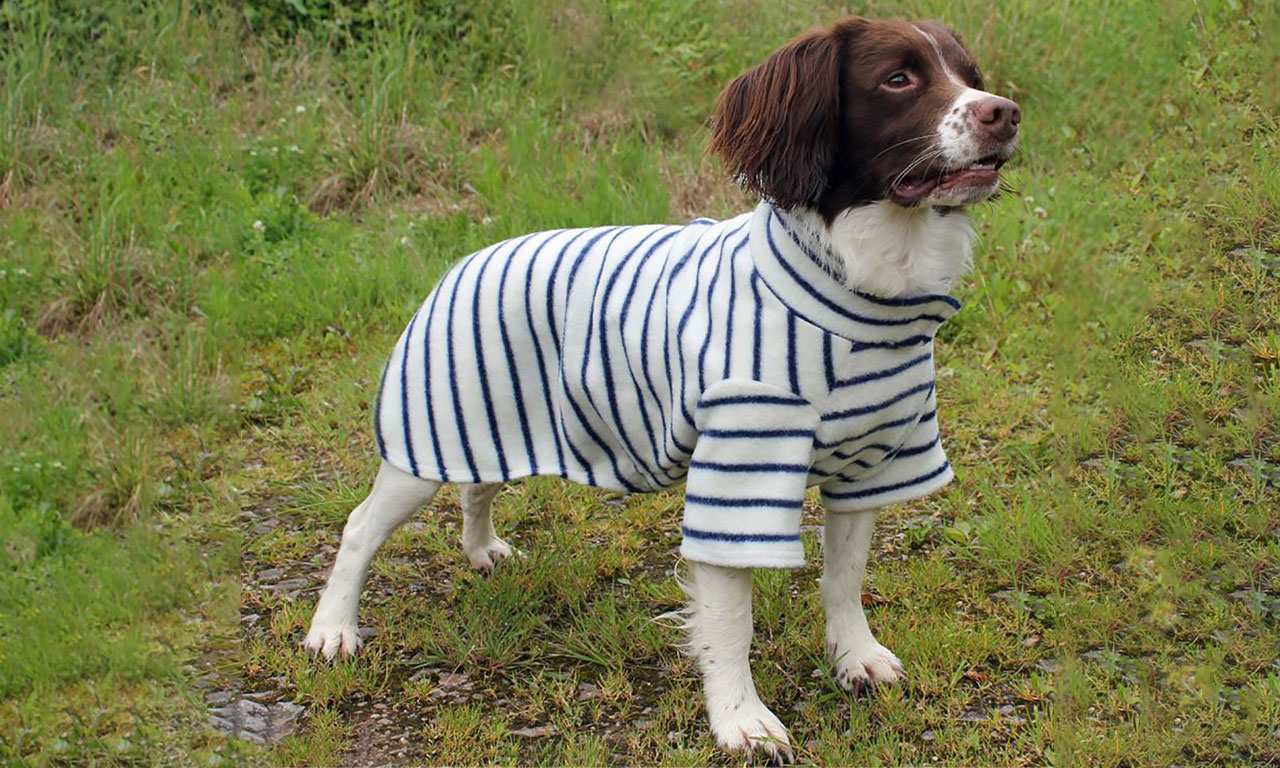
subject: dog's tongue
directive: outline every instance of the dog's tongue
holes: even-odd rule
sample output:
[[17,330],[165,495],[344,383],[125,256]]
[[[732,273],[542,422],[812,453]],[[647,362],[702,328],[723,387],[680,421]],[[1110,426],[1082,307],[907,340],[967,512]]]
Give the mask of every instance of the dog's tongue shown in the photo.
[[972,168],[956,171],[948,174],[941,179],[939,186],[952,187],[973,184],[986,185],[998,179],[998,171],[988,168]]
[[969,185],[987,185],[998,178],[998,171],[987,168],[969,168],[950,172],[939,177],[922,179],[912,182],[900,183],[893,188],[893,194],[900,202],[913,203],[923,198],[937,188],[952,188]]
[[923,198],[935,189],[939,184],[939,178],[928,178],[913,182],[900,183],[893,188],[893,193],[900,201],[913,202]]

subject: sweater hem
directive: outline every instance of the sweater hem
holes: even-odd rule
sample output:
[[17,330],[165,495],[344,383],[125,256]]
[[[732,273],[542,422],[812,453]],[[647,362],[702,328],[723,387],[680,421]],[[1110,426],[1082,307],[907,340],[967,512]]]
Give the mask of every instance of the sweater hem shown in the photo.
[[948,466],[945,472],[927,482],[912,486],[897,492],[889,492],[865,499],[851,500],[832,500],[823,493],[823,505],[827,511],[838,513],[872,510],[929,496],[952,482],[955,476],[953,470]]
[[685,538],[679,550],[680,554],[684,559],[710,565],[735,568],[749,568],[800,569],[805,567],[803,548],[799,541],[785,547],[775,545],[757,546],[745,546],[741,543],[735,543],[727,547],[710,545]]

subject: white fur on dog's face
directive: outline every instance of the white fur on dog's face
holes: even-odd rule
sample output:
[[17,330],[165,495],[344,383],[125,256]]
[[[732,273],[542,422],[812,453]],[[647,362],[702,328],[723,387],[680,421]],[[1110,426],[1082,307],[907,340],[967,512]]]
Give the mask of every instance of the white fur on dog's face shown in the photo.
[[[1004,141],[996,140],[984,130],[975,107],[987,100],[1007,101],[986,91],[968,86],[957,74],[947,60],[934,36],[917,25],[915,30],[928,41],[936,57],[940,68],[957,88],[961,89],[938,125],[936,146],[940,152],[938,165],[947,169],[977,168],[984,171],[990,169],[989,179],[983,182],[950,187],[939,185],[919,202],[928,205],[958,207],[986,200],[999,190],[998,168],[1017,148],[1016,119],[1013,135]],[[1008,101],[1008,107],[1016,111],[1016,105]]]

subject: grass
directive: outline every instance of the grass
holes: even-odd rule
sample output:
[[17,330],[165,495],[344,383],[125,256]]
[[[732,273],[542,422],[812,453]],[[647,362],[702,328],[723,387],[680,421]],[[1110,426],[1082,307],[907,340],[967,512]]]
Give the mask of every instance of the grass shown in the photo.
[[[825,3],[375,4],[20,1],[0,4],[0,760],[14,764],[225,763],[724,763],[705,730],[695,669],[673,649],[679,633],[649,618],[674,607],[679,494],[626,497],[539,479],[507,488],[496,502],[497,529],[527,554],[486,581],[470,573],[460,552],[456,492],[394,537],[372,567],[362,618],[376,633],[359,663],[314,666],[297,647],[346,513],[361,499],[375,466],[368,412],[385,353],[435,279],[459,256],[506,236],[552,227],[731,215],[751,204],[705,156],[705,118],[720,87],[792,34],[839,15]],[[1277,8],[1245,0],[1068,4],[907,1],[856,5],[861,13],[941,18],[965,35],[996,90],[1017,98],[1026,116],[1023,149],[1007,175],[1016,192],[978,210],[979,266],[957,293],[967,308],[944,327],[939,356],[942,427],[960,480],[939,496],[883,513],[872,569],[872,627],[909,667],[909,684],[857,702],[836,688],[822,661],[817,530],[806,528],[807,570],[757,574],[755,671],[762,696],[790,726],[800,761],[818,764],[1263,764],[1280,762],[1280,291],[1280,93]],[[305,705],[301,729],[276,747],[253,746],[209,729],[206,693],[256,693]]]

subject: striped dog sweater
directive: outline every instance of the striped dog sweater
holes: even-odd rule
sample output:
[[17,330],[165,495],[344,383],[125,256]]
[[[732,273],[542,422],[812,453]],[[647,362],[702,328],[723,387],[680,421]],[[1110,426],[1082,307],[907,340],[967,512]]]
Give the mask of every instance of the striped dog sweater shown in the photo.
[[446,274],[406,327],[383,373],[374,420],[378,445],[385,462],[421,478],[460,483],[496,482],[536,475],[555,475],[585,484],[635,493],[686,484],[682,555],[691,560],[732,567],[801,567],[805,563],[799,532],[805,488],[817,484],[829,511],[862,510],[920,497],[948,484],[953,475],[938,438],[932,341],[939,325],[960,308],[951,296],[931,295],[889,300],[850,290],[825,271],[782,212],[765,202],[754,211],[726,221],[696,220],[684,226],[630,226],[546,231],[497,243],[465,258]]

